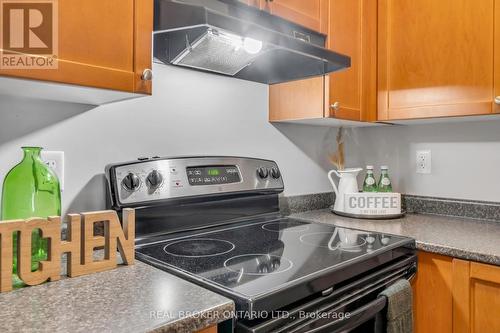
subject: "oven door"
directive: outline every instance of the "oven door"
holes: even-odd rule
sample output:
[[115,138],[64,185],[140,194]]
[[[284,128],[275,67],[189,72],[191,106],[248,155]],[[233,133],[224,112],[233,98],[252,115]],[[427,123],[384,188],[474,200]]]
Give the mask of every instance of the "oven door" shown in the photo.
[[370,332],[381,333],[385,331],[385,324],[383,320],[385,308],[387,304],[386,297],[382,296],[365,303],[358,301],[351,303],[340,304],[327,311],[319,313],[308,313],[314,318],[299,325],[293,325],[296,327],[289,327],[285,330],[280,332],[306,333],[305,332],[311,333],[355,332],[365,333]]
[[268,332],[299,333],[311,332],[318,333],[347,332],[385,332],[385,315],[387,300],[384,296],[379,296],[380,292],[399,279],[411,279],[416,273],[416,255],[410,255],[404,259],[364,276],[349,282],[342,286],[323,291],[322,295],[282,310],[278,315],[272,315],[272,319],[261,321],[237,321],[236,326],[236,332],[268,333]]

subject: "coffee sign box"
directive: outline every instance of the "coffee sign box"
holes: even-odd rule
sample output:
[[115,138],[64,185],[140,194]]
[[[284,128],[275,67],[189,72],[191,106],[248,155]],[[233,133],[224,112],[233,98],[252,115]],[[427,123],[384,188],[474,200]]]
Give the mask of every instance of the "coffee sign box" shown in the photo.
[[360,215],[395,215],[401,213],[401,193],[382,193],[362,192],[360,193],[348,193],[344,195],[344,209],[345,213]]

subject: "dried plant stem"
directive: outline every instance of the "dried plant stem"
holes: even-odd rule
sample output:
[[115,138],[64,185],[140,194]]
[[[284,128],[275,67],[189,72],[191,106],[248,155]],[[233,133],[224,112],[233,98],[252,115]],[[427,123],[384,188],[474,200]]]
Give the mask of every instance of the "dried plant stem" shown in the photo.
[[337,133],[336,140],[337,150],[334,154],[329,157],[330,161],[337,169],[338,170],[343,170],[345,166],[345,162],[344,141],[344,128],[340,127]]

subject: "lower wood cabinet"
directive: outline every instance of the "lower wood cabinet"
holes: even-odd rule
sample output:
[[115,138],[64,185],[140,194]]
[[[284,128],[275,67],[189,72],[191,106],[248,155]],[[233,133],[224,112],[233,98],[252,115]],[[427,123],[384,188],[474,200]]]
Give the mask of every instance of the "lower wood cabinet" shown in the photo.
[[452,333],[452,308],[453,299],[452,296],[452,280],[453,258],[424,252],[418,252],[418,272],[416,278],[413,282],[414,298],[414,311],[415,333],[427,333],[431,332]]
[[458,270],[454,270],[454,306],[454,314],[453,318],[454,332],[466,332],[475,333],[500,332],[500,267],[473,262],[469,262],[455,259],[454,262],[461,268]]
[[413,283],[414,293],[414,308],[415,332],[420,333],[427,332],[480,333],[495,333],[500,332],[500,267],[496,266],[473,262],[425,252],[418,252],[418,274]]
[[198,333],[216,333],[218,332],[217,327],[217,325],[213,325],[215,326],[211,326],[202,330],[195,332]]

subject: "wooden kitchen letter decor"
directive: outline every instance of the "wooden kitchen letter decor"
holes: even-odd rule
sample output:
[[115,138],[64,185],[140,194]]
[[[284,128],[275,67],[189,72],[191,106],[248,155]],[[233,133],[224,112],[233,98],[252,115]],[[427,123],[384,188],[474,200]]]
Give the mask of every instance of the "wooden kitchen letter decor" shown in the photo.
[[[61,278],[61,257],[62,253],[67,253],[67,276],[74,277],[117,268],[117,249],[125,265],[132,265],[134,261],[135,223],[135,211],[131,209],[124,209],[122,225],[115,211],[102,211],[68,215],[68,227],[67,240],[61,240],[61,217],[51,217],[47,219],[35,218],[24,220],[0,221],[0,292],[12,291],[13,255],[13,233],[17,233],[17,273],[19,277],[25,284],[30,286],[40,284],[47,281],[55,281]],[[32,272],[31,267],[32,230],[39,229],[43,238],[48,240],[48,249],[47,260],[40,262],[38,270]],[[94,229],[95,223],[104,222],[104,236],[95,236]],[[93,250],[103,248],[104,256],[103,260],[95,260]]]

